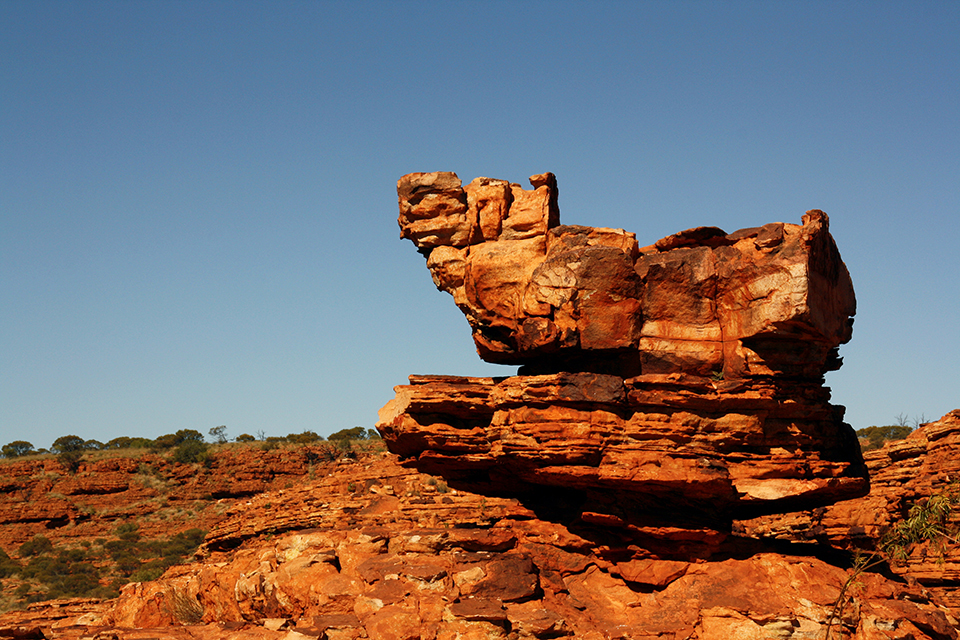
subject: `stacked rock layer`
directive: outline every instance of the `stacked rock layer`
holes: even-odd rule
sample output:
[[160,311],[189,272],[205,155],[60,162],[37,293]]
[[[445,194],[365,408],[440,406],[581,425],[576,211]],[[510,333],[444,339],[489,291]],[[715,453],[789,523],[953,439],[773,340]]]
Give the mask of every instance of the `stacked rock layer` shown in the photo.
[[531,177],[532,191],[501,180],[479,178],[464,187],[453,172],[407,174],[398,183],[401,233],[424,254],[436,287],[451,294],[470,324],[479,355],[490,362],[521,365],[519,375],[502,379],[415,375],[381,411],[378,426],[392,452],[426,472],[444,475],[454,486],[492,494],[520,496],[537,508],[632,529],[639,535],[664,527],[723,528],[730,518],[802,509],[864,494],[869,484],[856,438],[823,385],[823,374],[840,366],[837,348],[850,339],[855,302],[852,284],[821,210],[807,211],[801,225],[775,223],[728,234],[714,227],[691,228],[641,248],[634,235],[623,230],[560,225],[556,177],[548,173]]

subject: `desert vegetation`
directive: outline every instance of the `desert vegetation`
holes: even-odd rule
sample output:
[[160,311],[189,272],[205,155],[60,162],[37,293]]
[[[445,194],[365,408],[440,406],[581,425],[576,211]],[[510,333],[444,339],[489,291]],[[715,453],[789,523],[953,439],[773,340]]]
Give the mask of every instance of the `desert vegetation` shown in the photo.
[[85,597],[109,598],[118,595],[120,587],[129,582],[155,580],[169,567],[180,563],[192,554],[203,540],[205,532],[195,528],[161,539],[144,539],[136,522],[127,522],[116,527],[113,537],[56,546],[45,536],[39,534],[19,547],[16,559],[0,549],[0,577],[16,585],[13,592],[19,605],[56,598]]
[[889,526],[871,551],[855,550],[850,576],[841,589],[840,594],[827,621],[825,640],[835,637],[831,632],[842,622],[844,610],[850,605],[861,575],[870,571],[879,571],[886,567],[906,564],[913,552],[922,548],[925,555],[934,557],[943,563],[948,543],[957,544],[958,528],[953,519],[955,509],[960,502],[960,481],[955,481],[940,488],[938,492],[927,498],[915,502],[909,509],[905,517]]
[[[312,478],[314,465],[384,450],[377,432],[359,427],[338,431],[328,440],[310,430],[281,437],[267,437],[263,432],[228,439],[225,426],[211,428],[207,439],[197,430],[184,429],[152,439],[128,437],[115,438],[106,443],[70,435],[58,438],[49,449],[37,449],[29,441],[17,440],[4,445],[0,451],[7,462],[33,461],[19,481],[14,480],[5,502],[15,511],[19,505],[32,509],[44,502],[60,505],[53,509],[59,519],[30,539],[0,548],[0,612],[20,608],[32,603],[51,599],[77,597],[111,598],[128,582],[151,581],[161,576],[166,569],[189,558],[203,540],[207,529],[229,510],[233,495],[233,484],[216,482],[218,465],[243,465],[269,451],[290,484],[297,473]],[[135,465],[107,466],[129,476],[119,482],[132,496],[115,501],[67,487],[85,487],[98,473],[100,462],[118,458],[133,460]],[[263,489],[272,487],[273,470],[260,475]],[[258,491],[256,481],[236,495],[245,495]],[[82,527],[92,533],[78,536],[77,527]],[[48,464],[55,459],[61,468]]]
[[906,414],[902,413],[897,416],[893,425],[879,426],[872,426],[856,430],[862,451],[868,451],[878,449],[888,442],[903,439],[927,421],[924,415],[909,419]]
[[9,460],[31,456],[54,455],[67,472],[75,473],[86,456],[100,452],[130,454],[132,450],[144,450],[151,453],[164,453],[173,461],[185,464],[210,464],[213,448],[235,445],[259,445],[264,451],[287,445],[313,445],[327,441],[330,445],[330,456],[334,458],[351,451],[357,446],[373,444],[380,440],[379,434],[373,429],[367,429],[358,426],[333,432],[328,439],[310,430],[283,436],[268,436],[261,430],[256,436],[244,433],[234,438],[232,444],[227,435],[227,427],[222,425],[209,429],[210,444],[200,432],[192,429],[183,429],[153,438],[120,436],[105,443],[93,439],[87,440],[75,435],[68,435],[57,438],[49,449],[36,449],[32,443],[24,440],[16,440],[0,447],[0,456]]

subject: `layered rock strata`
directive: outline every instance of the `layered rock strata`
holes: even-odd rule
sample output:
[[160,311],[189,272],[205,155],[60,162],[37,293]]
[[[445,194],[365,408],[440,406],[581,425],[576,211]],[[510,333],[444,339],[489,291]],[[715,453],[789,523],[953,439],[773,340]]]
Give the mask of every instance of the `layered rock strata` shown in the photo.
[[424,256],[437,288],[449,292],[470,323],[478,353],[489,362],[521,364],[520,375],[503,379],[414,376],[380,412],[378,426],[390,450],[426,472],[441,474],[458,487],[500,495],[519,496],[543,509],[564,503],[565,516],[597,520],[643,531],[666,526],[725,529],[731,518],[801,509],[863,494],[869,485],[856,439],[823,385],[823,373],[839,366],[838,346],[850,339],[855,300],[851,282],[821,210],[807,211],[801,225],[776,223],[728,234],[712,226],[686,230],[641,248],[634,235],[622,230],[560,225],[556,179],[551,173],[531,177],[532,191],[504,181],[479,178],[464,187],[454,173],[407,174],[398,183],[401,236],[410,239]]
[[[238,504],[209,536],[204,558],[194,564],[172,568],[158,582],[129,584],[116,602],[79,609],[69,618],[64,610],[31,611],[0,617],[0,628],[39,628],[46,638],[72,639],[217,638],[236,640],[477,640],[698,638],[707,640],[822,637],[849,573],[812,556],[787,555],[748,540],[724,549],[711,562],[662,559],[602,526],[573,527],[540,518],[520,502],[447,489],[440,480],[399,466],[389,457],[342,463],[332,474]],[[933,639],[957,637],[949,615],[927,600],[920,590],[866,574],[832,629],[832,637]]]
[[[68,471],[52,456],[0,462],[0,549],[12,554],[22,544],[39,534],[48,538],[55,545],[110,536],[120,523],[136,522],[142,535],[148,538],[169,536],[192,527],[208,528],[221,519],[222,501],[251,496],[273,488],[281,487],[308,473],[328,453],[325,447],[309,445],[265,451],[260,448],[236,445],[215,452],[207,465],[202,467],[174,462],[159,454],[140,452],[134,457],[86,457],[75,472]],[[193,513],[193,518],[180,520],[178,515],[188,509]]]
[[[936,421],[922,425],[905,439],[889,442],[881,449],[865,452],[864,457],[871,476],[871,490],[867,496],[844,501],[822,508],[797,513],[772,515],[735,523],[735,529],[742,534],[757,538],[804,542],[816,541],[845,549],[875,550],[885,533],[909,517],[911,508],[938,494],[950,493],[955,500],[960,498],[960,410],[954,410]],[[895,573],[918,581],[936,595],[938,601],[960,608],[960,547],[954,533],[960,526],[960,514],[955,505],[946,524],[948,535],[931,542],[911,546],[906,558],[891,558],[890,570]]]

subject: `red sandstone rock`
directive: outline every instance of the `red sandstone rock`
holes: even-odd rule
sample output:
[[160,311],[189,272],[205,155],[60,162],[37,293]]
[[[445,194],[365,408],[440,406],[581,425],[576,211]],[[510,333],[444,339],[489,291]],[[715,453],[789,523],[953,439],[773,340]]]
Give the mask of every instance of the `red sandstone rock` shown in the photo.
[[[639,545],[629,535],[581,520],[565,524],[541,519],[517,501],[442,489],[435,479],[400,466],[389,456],[340,464],[320,478],[237,503],[211,535],[198,563],[172,568],[160,581],[127,585],[118,601],[69,608],[47,605],[0,616],[0,629],[37,626],[47,638],[141,640],[145,638],[256,639],[416,638],[423,640],[466,638],[695,638],[718,640],[729,638],[820,637],[848,572],[810,556],[783,556],[750,539],[716,546],[712,555],[681,561],[664,558]],[[843,613],[844,637],[956,638],[950,617],[914,588],[866,574]],[[176,618],[176,599],[186,597],[202,610],[202,621],[181,625]]]
[[[13,555],[22,543],[41,533],[55,544],[110,536],[119,523],[136,522],[145,538],[166,537],[193,527],[207,529],[222,518],[224,504],[217,501],[252,496],[272,488],[279,488],[307,474],[324,452],[316,447],[279,448],[269,451],[239,445],[215,453],[211,467],[173,463],[160,455],[147,453],[135,458],[108,458],[84,460],[75,474],[67,473],[53,457],[0,462],[0,548]],[[189,519],[177,516],[187,510],[194,512]]]
[[[821,541],[845,549],[873,549],[884,533],[907,516],[910,507],[960,481],[960,410],[955,410],[936,421],[922,425],[905,439],[888,442],[882,449],[866,452],[864,456],[871,478],[871,492],[864,497],[839,502],[824,508],[787,515],[772,515],[738,523],[737,530],[754,537],[799,541]],[[895,562],[891,567],[894,572],[917,581],[936,594],[938,600],[953,607],[960,607],[960,546],[950,539],[944,539],[942,548],[935,544],[916,545],[905,562]],[[952,517],[953,526],[960,525],[960,514]]]
[[[862,494],[868,488],[855,439],[827,401],[827,393],[817,385],[761,379],[722,384],[696,376],[648,375],[627,379],[601,374],[561,374],[498,379],[412,376],[410,385],[396,388],[397,398],[381,410],[378,426],[390,449],[425,472],[439,474],[460,488],[502,495],[528,496],[549,487],[567,491],[567,507],[578,516],[587,511],[610,514],[620,526],[654,527],[680,523],[696,528],[697,517],[706,518],[707,528],[724,529],[724,519],[736,513],[785,511]],[[660,506],[653,516],[648,508],[653,502]]]
[[[210,532],[195,564],[171,568],[159,581],[126,585],[120,598],[80,615],[58,615],[50,608],[0,617],[0,630],[36,627],[47,637],[112,639],[177,638],[460,640],[552,638],[615,639],[823,637],[850,572],[810,555],[783,555],[746,531],[762,532],[763,518],[729,527],[730,517],[823,504],[865,491],[865,473],[857,444],[819,376],[835,363],[833,349],[848,338],[853,292],[820,212],[810,212],[802,226],[776,224],[728,235],[709,227],[682,232],[643,249],[624,231],[560,226],[553,174],[531,177],[533,191],[482,178],[463,188],[453,173],[407,175],[398,185],[403,233],[425,253],[437,286],[450,291],[473,325],[478,348],[485,357],[526,362],[528,374],[505,379],[415,376],[381,412],[380,430],[405,463],[445,475],[456,489],[386,458],[329,465],[317,479],[236,502]],[[834,637],[936,639],[957,637],[957,621],[918,587],[867,574],[860,576],[833,626]],[[259,490],[270,481],[260,473],[236,474],[236,484],[192,478],[178,469],[183,500],[214,487],[226,494]],[[77,478],[70,495],[109,495],[121,482]],[[925,448],[915,441],[896,455],[905,460]]]
[[[518,502],[459,491],[440,492],[432,478],[401,467],[390,457],[341,465],[330,475],[239,504],[212,536],[202,563],[173,568],[158,582],[127,585],[119,601],[99,604],[94,615],[52,618],[39,615],[0,616],[0,626],[38,624],[48,637],[70,639],[96,636],[135,640],[139,638],[415,638],[423,640],[466,638],[697,638],[715,640],[730,638],[822,637],[827,619],[848,573],[813,557],[779,555],[748,539],[716,550],[713,557],[684,562],[666,559],[603,527],[579,521],[566,525],[541,519]],[[846,637],[881,638],[878,629],[897,630],[897,637],[956,638],[949,617],[915,589],[867,574],[843,615]],[[175,619],[174,597],[190,597],[202,610],[202,622],[181,626]],[[271,534],[279,521],[289,531]],[[383,510],[385,496],[392,508]]]
[[553,174],[531,177],[532,191],[483,177],[463,189],[454,173],[404,175],[398,183],[401,235],[412,240],[425,255],[436,286],[450,293],[469,321],[480,357],[493,362],[523,364],[520,374],[503,380],[415,376],[380,413],[378,426],[390,450],[423,471],[442,475],[459,487],[499,495],[532,495],[546,487],[568,490],[566,508],[577,517],[640,529],[659,539],[665,530],[702,531],[702,540],[721,538],[730,517],[796,510],[864,494],[867,489],[866,471],[853,430],[842,422],[843,408],[831,406],[822,373],[839,366],[836,347],[850,339],[855,303],[852,285],[821,211],[808,211],[801,226],[775,223],[730,234],[709,226],[682,231],[641,250],[633,234],[620,230],[560,225]]
[[818,210],[807,211],[800,225],[776,223],[728,234],[711,226],[682,231],[641,250],[633,234],[620,230],[559,225],[556,178],[551,173],[531,177],[533,192],[501,180],[478,178],[463,188],[455,173],[411,173],[398,181],[401,236],[412,240],[424,255],[437,287],[451,293],[470,323],[479,355],[490,362],[528,364],[540,372],[589,369],[624,374],[686,372],[704,375],[722,371],[726,378],[778,374],[815,378],[840,365],[834,350],[850,339],[855,300],[850,278],[829,232],[828,216]]

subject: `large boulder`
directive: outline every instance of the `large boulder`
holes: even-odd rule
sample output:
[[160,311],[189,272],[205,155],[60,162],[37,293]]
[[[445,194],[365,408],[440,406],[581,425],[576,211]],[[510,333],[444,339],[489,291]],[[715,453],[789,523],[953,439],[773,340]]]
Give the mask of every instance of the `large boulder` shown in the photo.
[[839,367],[838,346],[850,339],[855,303],[852,283],[829,231],[828,216],[817,209],[806,212],[800,224],[773,223],[729,234],[713,226],[688,229],[641,247],[633,233],[615,229],[560,225],[554,174],[531,176],[532,191],[499,179],[479,178],[463,188],[455,173],[407,174],[398,183],[401,234],[423,252],[436,287],[451,294],[469,322],[479,355],[490,362],[522,365],[518,375],[504,379],[414,376],[381,411],[378,427],[391,450],[421,470],[442,475],[457,487],[543,503],[545,495],[560,492],[567,516],[605,521],[642,532],[666,526],[702,531],[726,531],[732,519],[816,507],[867,493],[868,481],[856,437],[823,384],[823,373]]
[[829,219],[821,210],[810,210],[802,218],[802,224],[773,223],[728,234],[712,226],[683,231],[641,248],[634,234],[622,230],[560,225],[556,179],[551,173],[531,176],[532,191],[502,180],[478,178],[464,188],[454,172],[411,173],[398,181],[401,236],[410,239],[425,256],[436,286],[450,293],[469,321],[479,355],[489,362],[525,365],[534,372],[588,370],[625,375],[678,372],[735,377],[782,375],[815,379],[840,365],[835,348],[849,340],[856,306],[852,283],[829,231]]

